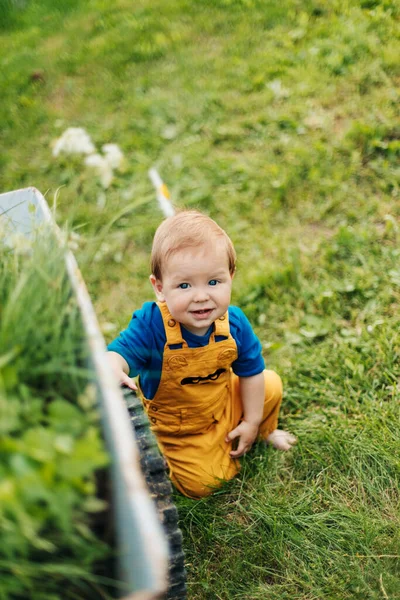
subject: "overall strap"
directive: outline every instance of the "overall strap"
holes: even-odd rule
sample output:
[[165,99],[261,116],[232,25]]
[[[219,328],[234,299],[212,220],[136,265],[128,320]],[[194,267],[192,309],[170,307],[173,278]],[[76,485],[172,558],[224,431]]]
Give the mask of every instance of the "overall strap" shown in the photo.
[[217,319],[214,323],[214,331],[212,335],[215,337],[216,336],[223,336],[228,338],[230,335],[229,319],[228,314],[228,310],[226,313]]
[[166,342],[168,346],[182,344],[182,347],[187,347],[187,342],[183,339],[180,325],[171,315],[165,302],[158,302],[156,303],[160,310],[163,321],[164,326],[167,340]]

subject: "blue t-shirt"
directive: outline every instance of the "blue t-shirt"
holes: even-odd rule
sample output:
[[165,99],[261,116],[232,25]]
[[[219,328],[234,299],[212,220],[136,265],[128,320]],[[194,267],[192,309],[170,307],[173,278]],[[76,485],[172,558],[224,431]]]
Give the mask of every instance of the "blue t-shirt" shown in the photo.
[[[121,355],[129,365],[131,378],[140,374],[140,383],[144,396],[150,400],[154,397],[160,383],[164,347],[166,343],[166,334],[160,310],[155,302],[145,302],[141,309],[134,312],[128,328],[121,332],[118,338],[108,345],[108,350],[113,351]],[[231,305],[228,310],[229,318],[230,332],[236,343],[239,357],[232,364],[233,373],[241,377],[248,377],[258,374],[264,370],[265,366],[260,342],[254,333],[248,320],[240,308]],[[212,325],[204,336],[196,335],[190,332],[181,325],[182,337],[187,342],[189,347],[200,347],[208,345],[213,326]],[[221,341],[223,337],[216,336],[216,342]]]

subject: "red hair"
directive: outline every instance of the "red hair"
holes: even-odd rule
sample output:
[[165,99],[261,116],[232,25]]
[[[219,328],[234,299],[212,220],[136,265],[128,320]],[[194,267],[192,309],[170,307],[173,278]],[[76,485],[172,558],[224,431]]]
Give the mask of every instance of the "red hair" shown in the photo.
[[179,212],[175,215],[164,220],[157,229],[153,241],[151,257],[151,270],[156,279],[162,280],[162,268],[169,256],[180,250],[190,247],[197,247],[210,242],[210,240],[220,240],[224,242],[226,249],[230,272],[232,276],[236,268],[236,253],[232,242],[228,235],[216,222],[209,217],[196,210],[184,210]]

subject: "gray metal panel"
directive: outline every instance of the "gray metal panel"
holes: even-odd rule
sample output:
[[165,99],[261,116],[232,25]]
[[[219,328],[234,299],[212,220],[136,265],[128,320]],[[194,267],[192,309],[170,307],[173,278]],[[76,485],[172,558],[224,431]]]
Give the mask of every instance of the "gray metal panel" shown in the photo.
[[[124,596],[126,600],[149,600],[159,598],[166,589],[168,552],[166,540],[159,522],[154,504],[151,499],[140,468],[139,453],[121,392],[112,372],[106,357],[106,348],[89,295],[73,254],[67,250],[66,255],[67,270],[78,301],[96,375],[99,405],[101,410],[104,436],[112,458],[111,466],[113,505],[118,544],[119,566],[122,580],[127,583],[128,595]],[[11,243],[15,235],[22,234],[28,237],[35,236],[42,226],[49,226],[61,240],[59,229],[55,224],[50,210],[43,196],[34,188],[27,188],[0,195],[0,225],[7,221],[6,238]]]
[[15,191],[0,195],[0,222],[7,220],[7,229],[10,233],[21,234],[30,236],[35,225],[43,221],[44,217],[35,195],[35,190],[31,188]]

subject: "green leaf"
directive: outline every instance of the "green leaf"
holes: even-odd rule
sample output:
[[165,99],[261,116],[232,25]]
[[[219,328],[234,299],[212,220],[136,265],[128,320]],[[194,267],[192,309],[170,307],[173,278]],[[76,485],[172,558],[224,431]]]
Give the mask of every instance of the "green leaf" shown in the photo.
[[0,356],[0,370],[2,369],[15,359],[21,351],[20,347],[16,346],[15,346],[5,354],[1,355]]
[[81,433],[85,427],[86,418],[84,413],[76,406],[71,403],[61,399],[55,399],[48,405],[48,421],[51,428],[58,432],[64,432],[72,434],[75,436]]

